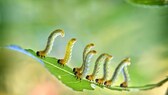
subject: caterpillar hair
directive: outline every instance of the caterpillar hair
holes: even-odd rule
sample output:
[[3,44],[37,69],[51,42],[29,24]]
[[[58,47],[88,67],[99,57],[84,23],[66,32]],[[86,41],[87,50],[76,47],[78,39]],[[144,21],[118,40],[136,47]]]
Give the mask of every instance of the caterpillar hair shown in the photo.
[[95,77],[96,76],[97,76],[98,71],[99,73],[100,64],[102,61],[103,60],[109,55],[105,53],[104,53],[100,55],[97,59],[95,63],[94,69],[92,74],[91,75],[87,75],[86,78],[87,79],[91,81],[93,81]]
[[86,55],[86,58],[84,63],[84,67],[81,73],[79,72],[75,72],[75,74],[78,80],[79,78],[80,80],[84,77],[85,77],[89,69],[89,64],[91,59],[94,54],[96,54],[96,51],[94,50],[89,51]]
[[74,68],[73,70],[74,74],[76,72],[81,72],[83,70],[84,64],[86,57],[87,53],[95,46],[93,45],[95,44],[91,43],[85,46],[87,47],[84,48],[83,55],[83,61],[82,66],[78,68]]
[[103,77],[95,80],[97,82],[95,83],[102,84],[103,84],[106,79],[107,79],[108,75],[108,65],[112,59],[113,57],[111,55],[107,55],[109,56],[105,59],[104,65],[103,68],[104,66],[103,71]]
[[63,37],[65,36],[63,35],[65,35],[63,30],[59,29],[58,29],[54,31],[49,35],[48,39],[47,44],[44,50],[38,51],[37,50],[36,55],[42,58],[46,56],[46,54],[50,53],[50,52],[52,49],[55,38],[60,35]]
[[126,58],[122,61],[121,62],[117,67],[114,72],[112,78],[109,80],[104,82],[104,85],[108,87],[109,87],[114,83],[118,76],[121,71],[125,72],[122,74],[124,74],[124,79],[125,77],[126,82],[124,82],[121,84],[120,85],[120,86],[125,87],[127,87],[127,83],[126,83],[128,79],[129,75],[127,75],[128,73],[124,71],[127,69],[124,69],[125,67],[131,64],[130,62],[130,58]]
[[64,66],[65,64],[69,63],[70,59],[71,59],[72,49],[76,41],[75,37],[74,39],[73,37],[68,43],[66,47],[66,51],[65,54],[64,59],[58,59],[58,63]]

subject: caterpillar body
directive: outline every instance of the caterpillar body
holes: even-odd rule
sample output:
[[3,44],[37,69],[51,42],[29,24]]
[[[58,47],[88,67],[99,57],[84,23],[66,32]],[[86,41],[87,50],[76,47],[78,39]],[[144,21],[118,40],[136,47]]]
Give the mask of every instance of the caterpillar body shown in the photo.
[[124,77],[124,82],[120,84],[120,87],[127,87],[128,85],[129,80],[130,81],[129,73],[128,72],[127,67],[124,67],[122,71],[122,73]]
[[109,54],[104,53],[100,55],[97,59],[95,63],[94,69],[92,74],[91,75],[87,75],[86,78],[87,79],[91,81],[92,81],[96,78],[94,77],[98,75],[97,74],[99,71],[100,65],[102,61],[103,60],[110,55],[107,55]]
[[49,35],[48,39],[47,44],[44,50],[38,51],[37,50],[36,55],[42,58],[43,58],[47,55],[46,54],[50,53],[50,52],[52,49],[55,38],[60,35],[61,35],[63,38],[65,34],[63,30],[59,29],[58,29],[54,31]]
[[83,61],[82,66],[78,68],[74,68],[73,70],[74,74],[76,72],[81,72],[83,70],[86,57],[87,53],[95,46],[93,45],[95,44],[91,43],[85,46],[87,47],[84,48],[83,55]]
[[110,55],[105,59],[105,60],[103,68],[103,77],[95,80],[97,84],[98,83],[99,84],[103,84],[106,79],[107,79],[108,75],[108,65],[110,61],[111,61],[113,57]]
[[70,59],[71,59],[72,49],[76,41],[75,37],[74,39],[73,37],[68,43],[66,47],[66,51],[65,54],[64,59],[58,59],[58,63],[64,66],[65,64],[69,63]]
[[95,44],[91,43],[85,46],[87,47],[84,48],[83,57],[83,61],[85,61],[87,53],[95,46],[93,45]]
[[127,84],[129,79],[129,75],[126,74],[128,74],[127,69],[124,68],[131,64],[130,62],[130,58],[126,58],[122,61],[121,62],[117,67],[114,72],[112,78],[109,80],[104,82],[104,85],[108,87],[110,87],[115,81],[121,71],[123,72],[123,77],[124,75],[125,81],[119,85],[122,87],[127,87]]
[[84,67],[81,73],[79,72],[75,72],[75,74],[78,80],[79,78],[80,80],[85,77],[89,69],[89,67],[90,61],[93,55],[97,53],[96,52],[95,50],[93,50],[89,51],[86,55],[86,58],[84,63]]

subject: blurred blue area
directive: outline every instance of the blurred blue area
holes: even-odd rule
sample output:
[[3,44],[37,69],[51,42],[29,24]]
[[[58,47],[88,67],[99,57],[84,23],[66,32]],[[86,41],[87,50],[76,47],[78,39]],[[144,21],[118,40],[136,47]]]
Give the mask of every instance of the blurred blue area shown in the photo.
[[9,45],[11,46],[6,46],[6,48],[20,52],[29,56],[32,58],[33,58],[43,65],[44,65],[43,61],[36,57],[32,54],[27,51],[19,46],[15,45]]

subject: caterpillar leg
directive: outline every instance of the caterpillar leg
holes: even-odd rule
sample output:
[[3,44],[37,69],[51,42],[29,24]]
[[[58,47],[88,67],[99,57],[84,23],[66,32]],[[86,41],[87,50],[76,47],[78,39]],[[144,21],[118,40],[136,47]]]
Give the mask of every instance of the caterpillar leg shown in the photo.
[[81,80],[82,78],[81,79],[82,73],[77,72],[73,73],[75,74],[76,78]]
[[124,82],[120,84],[120,88],[121,87],[125,88],[128,87],[128,82]]
[[103,84],[105,80],[102,78],[98,79],[95,79],[96,83],[100,85],[101,84]]
[[62,59],[58,59],[57,63],[63,66],[65,65],[64,62],[64,60]]
[[94,78],[96,78],[92,75],[88,75],[87,74],[86,79],[90,81],[94,81]]
[[104,84],[106,87],[110,87],[112,85],[112,81],[110,80],[106,81],[105,80]]
[[36,55],[42,58],[45,58],[46,53],[43,51],[38,51],[37,50]]
[[81,68],[73,68],[74,75],[76,72],[79,73],[81,72]]
[[73,68],[73,72],[75,76],[76,74],[77,73],[82,73],[83,68]]

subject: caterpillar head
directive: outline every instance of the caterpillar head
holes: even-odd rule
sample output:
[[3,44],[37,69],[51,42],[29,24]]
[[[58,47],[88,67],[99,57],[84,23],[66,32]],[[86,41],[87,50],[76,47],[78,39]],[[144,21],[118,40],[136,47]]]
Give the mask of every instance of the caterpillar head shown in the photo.
[[95,79],[96,83],[101,84],[102,84],[104,83],[104,79],[102,78],[100,79]]
[[56,29],[58,30],[54,30],[59,33],[60,33],[63,38],[65,35],[64,30],[60,29]]
[[[86,46],[84,49],[83,53],[87,53],[89,51],[91,51],[89,50],[95,46],[93,45],[95,44],[91,43],[87,45]],[[84,56],[85,58],[85,55]]]
[[125,58],[122,62],[128,65],[132,64],[131,63],[130,61],[131,61],[130,57],[126,57],[128,58]]
[[87,75],[86,78],[87,79],[90,81],[93,81],[94,80],[94,76],[92,75]]
[[73,43],[77,41],[76,38],[72,38],[70,41]]
[[108,54],[106,60],[105,58],[106,62],[107,62],[111,61],[113,58],[113,56],[109,55]]
[[104,83],[105,86],[110,87],[112,85],[112,81],[110,80],[106,81]]
[[108,55],[108,57],[106,57],[110,60],[114,58],[113,57],[112,55]]
[[128,87],[128,83],[126,82],[124,82],[120,84],[120,87],[124,87],[124,88]]
[[42,51],[38,51],[37,50],[36,55],[42,58],[46,58],[45,57],[46,54]]
[[93,46],[94,48],[94,44],[92,43],[88,44],[86,47],[92,48]]

